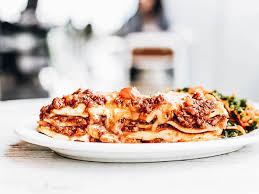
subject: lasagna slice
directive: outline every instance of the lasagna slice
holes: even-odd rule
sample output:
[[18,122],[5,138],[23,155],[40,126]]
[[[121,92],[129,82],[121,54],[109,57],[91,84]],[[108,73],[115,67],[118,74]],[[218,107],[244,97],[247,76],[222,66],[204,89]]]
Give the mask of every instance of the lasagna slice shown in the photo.
[[174,142],[182,142],[208,140],[221,138],[222,132],[226,127],[229,115],[222,102],[210,93],[206,93],[199,89],[190,93],[173,91],[169,90],[150,96],[141,95],[136,88],[123,88],[120,92],[103,93],[99,93],[88,90],[84,91],[80,89],[70,95],[65,96],[61,98],[54,98],[51,104],[43,107],[42,106],[37,131],[51,137],[73,141],[94,142],[119,143],[151,143]]

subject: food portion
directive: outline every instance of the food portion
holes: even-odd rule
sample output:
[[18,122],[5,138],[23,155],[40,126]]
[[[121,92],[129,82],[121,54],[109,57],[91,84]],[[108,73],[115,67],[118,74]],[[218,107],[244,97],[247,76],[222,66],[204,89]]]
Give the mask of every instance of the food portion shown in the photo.
[[180,142],[199,141],[217,139],[224,137],[230,137],[246,133],[252,130],[258,126],[258,112],[244,100],[237,100],[234,96],[228,97],[222,95],[214,91],[207,91],[200,87],[169,90],[150,96],[141,95],[136,88],[128,87],[118,92],[104,93],[100,93],[89,90],[84,91],[80,89],[70,95],[65,96],[61,98],[54,98],[51,104],[43,107],[42,106],[37,131],[51,137],[73,141],[116,143],[153,143]]

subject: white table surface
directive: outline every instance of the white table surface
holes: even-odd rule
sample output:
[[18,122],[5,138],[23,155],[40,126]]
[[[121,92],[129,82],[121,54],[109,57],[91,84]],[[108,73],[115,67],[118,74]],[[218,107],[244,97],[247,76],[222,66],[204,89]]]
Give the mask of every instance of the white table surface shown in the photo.
[[1,132],[0,139],[0,193],[17,193],[21,194],[26,193],[63,193],[61,194],[71,193],[158,193],[243,193],[247,194],[254,193],[259,193],[259,144],[252,145],[235,152],[219,156],[195,160],[151,163],[103,163],[79,161],[64,158],[54,153],[47,148],[30,144],[20,140],[14,133],[14,129],[29,122],[36,122],[41,107],[50,101],[45,99],[39,100],[27,100],[0,102],[0,128]]

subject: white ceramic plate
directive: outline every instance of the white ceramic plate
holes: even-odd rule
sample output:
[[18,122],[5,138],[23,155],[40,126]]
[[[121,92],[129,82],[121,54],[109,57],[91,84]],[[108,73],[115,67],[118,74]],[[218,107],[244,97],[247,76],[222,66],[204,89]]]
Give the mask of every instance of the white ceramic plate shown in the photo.
[[256,130],[248,134],[241,136],[232,138],[198,142],[161,143],[133,144],[122,144],[77,142],[73,142],[62,140],[57,140],[36,132],[36,126],[29,125],[22,128],[17,128],[16,131],[20,138],[30,143],[43,146],[48,147],[60,155],[70,158],[89,161],[112,162],[156,162],[161,161],[182,160],[206,157],[218,155],[235,151],[249,144],[259,141],[259,130]]

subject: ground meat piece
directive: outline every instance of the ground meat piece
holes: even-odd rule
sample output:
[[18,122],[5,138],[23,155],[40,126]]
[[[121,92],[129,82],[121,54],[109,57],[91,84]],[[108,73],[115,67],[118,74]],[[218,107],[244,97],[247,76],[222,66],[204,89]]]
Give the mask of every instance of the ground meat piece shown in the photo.
[[157,107],[165,102],[165,100],[162,95],[159,95],[155,97],[146,98],[142,99],[138,105],[137,106],[137,112],[142,113],[149,113],[151,112]]
[[101,126],[106,126],[106,122],[107,118],[106,116],[100,116],[99,121],[99,123],[97,123]]
[[135,132],[143,130],[143,129],[140,128],[136,126],[123,126],[121,130],[121,131],[126,132]]
[[82,136],[86,134],[86,132],[85,127],[77,127],[75,134],[75,136]]
[[98,139],[96,139],[90,136],[89,138],[89,142],[102,142]]
[[66,104],[65,105],[65,100],[66,99],[57,97],[53,99],[52,104],[54,107],[54,108],[59,109],[65,106]]
[[88,92],[85,93],[83,92],[79,93],[75,93],[75,94],[63,97],[64,98],[65,98],[66,105],[68,105],[74,107],[78,106],[78,104],[82,103],[86,105],[86,107],[89,107],[95,105],[103,105],[105,104],[107,100],[106,99],[103,95],[98,95]]
[[139,113],[145,113],[147,114],[151,112],[160,105],[166,102],[166,101],[162,95],[157,95],[159,96],[147,97],[139,98],[134,100],[130,99],[123,99],[122,97],[118,96],[118,97],[114,99],[114,103],[120,106],[121,107],[128,107],[132,108],[133,106],[134,111],[138,112]]
[[197,92],[191,97],[193,98],[187,98],[186,100],[180,108],[180,110],[176,111],[175,112],[176,118],[177,120],[182,126],[190,128],[205,128],[211,112],[216,106],[214,102],[205,98],[201,93]]
[[122,125],[121,131],[126,132],[134,132],[146,130],[143,128],[141,128],[135,125],[139,124],[144,125],[146,124],[147,125],[152,123],[148,123],[144,121],[136,120],[126,119],[122,119],[119,121],[123,124]]
[[124,104],[123,103],[123,99],[119,97],[118,97],[114,99],[114,103],[118,105]]
[[85,94],[93,94],[92,90],[88,89],[83,91],[80,87],[79,89],[72,94],[73,95],[82,93]]
[[54,132],[62,134],[70,137],[75,136],[81,136],[87,134],[86,128],[84,127],[77,126],[73,126],[57,127],[51,126],[51,130],[55,131]]
[[66,106],[76,107],[78,104],[83,103],[88,107],[95,105],[104,105],[107,101],[107,100],[104,95],[96,94],[92,93],[91,90],[87,90],[83,91],[80,89],[79,89],[71,95],[68,95],[61,98],[58,97],[53,99],[52,103],[50,105],[42,107],[40,115],[40,119],[42,120],[46,115],[50,114],[50,111],[53,109],[60,109]]
[[47,115],[51,114],[50,113],[50,110],[54,109],[53,108],[53,106],[51,105],[46,105],[48,106],[43,106],[40,111],[40,117],[39,115],[40,119],[41,120],[42,120],[47,117]]

